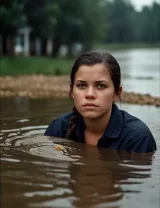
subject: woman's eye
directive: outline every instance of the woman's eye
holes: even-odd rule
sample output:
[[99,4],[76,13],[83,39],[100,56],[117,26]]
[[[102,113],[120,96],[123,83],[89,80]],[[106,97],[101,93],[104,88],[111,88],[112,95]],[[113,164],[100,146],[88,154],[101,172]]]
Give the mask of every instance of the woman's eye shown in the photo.
[[84,84],[77,84],[77,87],[82,89],[86,87],[86,85]]
[[100,89],[106,88],[106,85],[104,84],[98,84],[98,86],[96,86]]

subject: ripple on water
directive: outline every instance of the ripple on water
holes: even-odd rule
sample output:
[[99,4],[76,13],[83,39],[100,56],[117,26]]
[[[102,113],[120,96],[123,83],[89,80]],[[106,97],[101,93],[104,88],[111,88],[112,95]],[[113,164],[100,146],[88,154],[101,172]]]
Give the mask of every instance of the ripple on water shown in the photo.
[[[7,122],[7,124],[0,134],[1,138],[1,149],[2,153],[1,170],[3,197],[5,204],[10,203],[14,207],[78,207],[76,208],[85,207],[121,207],[126,208],[134,206],[134,208],[145,207],[152,207],[159,208],[159,194],[160,168],[159,164],[160,160],[160,151],[159,129],[157,115],[157,110],[146,107],[140,108],[136,106],[134,108],[136,113],[141,115],[142,119],[146,119],[149,125],[154,131],[154,135],[157,136],[157,145],[158,151],[153,155],[148,156],[119,153],[116,151],[110,151],[106,149],[93,147],[67,140],[58,138],[51,138],[43,136],[44,131],[47,126],[35,123],[32,119],[33,125],[27,119],[18,117],[11,129]],[[67,152],[55,151],[53,147],[55,143],[61,144],[66,148]],[[147,114],[149,110],[154,113]],[[49,117],[52,112],[50,108]],[[128,107],[125,104],[124,109]],[[137,205],[134,204],[138,201]],[[9,204],[7,208],[11,206]]]
[[[43,136],[44,130],[44,126],[38,126],[34,127],[33,126],[29,127],[25,127],[18,129],[2,130],[3,135],[4,134],[7,134],[7,138],[4,143],[0,143],[2,147],[11,146],[12,148],[16,148],[20,151],[22,151],[28,154],[37,156],[50,159],[59,160],[73,161],[77,160],[74,158],[74,159],[69,156],[67,152],[61,151],[57,151],[54,149],[54,145],[53,140],[49,139],[49,137]],[[66,149],[68,148],[66,147],[65,147]],[[20,136],[19,134],[20,132]]]

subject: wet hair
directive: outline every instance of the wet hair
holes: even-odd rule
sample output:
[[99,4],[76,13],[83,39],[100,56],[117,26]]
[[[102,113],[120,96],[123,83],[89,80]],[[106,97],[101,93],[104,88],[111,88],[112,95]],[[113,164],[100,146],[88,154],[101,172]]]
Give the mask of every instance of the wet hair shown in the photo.
[[[97,64],[103,64],[106,66],[110,73],[111,79],[113,83],[115,92],[119,97],[120,100],[120,97],[119,88],[121,84],[121,74],[120,67],[116,59],[110,54],[105,52],[101,52],[91,51],[92,52],[87,52],[78,57],[73,66],[72,69],[70,76],[70,90],[69,95],[71,98],[71,95],[74,83],[75,77],[75,75],[78,70],[80,66],[85,65],[91,66]],[[77,126],[77,121],[79,114],[75,106],[73,109],[73,113],[71,118],[68,131],[66,137],[72,139],[73,135],[75,135],[75,131]]]

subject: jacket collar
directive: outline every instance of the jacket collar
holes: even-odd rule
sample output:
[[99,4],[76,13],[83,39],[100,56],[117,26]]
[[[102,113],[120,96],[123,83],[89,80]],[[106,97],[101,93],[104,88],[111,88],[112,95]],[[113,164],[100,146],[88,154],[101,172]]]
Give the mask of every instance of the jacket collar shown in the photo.
[[110,119],[107,127],[104,133],[103,137],[116,138],[118,138],[122,129],[123,125],[123,116],[121,112],[115,104],[113,104],[112,109],[112,111]]
[[[102,139],[106,137],[113,138],[118,138],[122,129],[123,125],[123,116],[121,112],[115,104],[113,104],[112,109],[112,111],[110,119],[107,127],[103,135],[100,139]],[[81,115],[79,115],[77,129],[76,128],[76,133],[80,141],[84,141],[84,131],[85,125],[83,119]]]

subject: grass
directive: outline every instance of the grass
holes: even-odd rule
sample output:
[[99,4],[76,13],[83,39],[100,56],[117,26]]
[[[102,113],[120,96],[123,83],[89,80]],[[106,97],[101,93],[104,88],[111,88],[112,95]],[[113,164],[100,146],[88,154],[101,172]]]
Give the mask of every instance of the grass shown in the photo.
[[20,75],[39,74],[43,74],[48,75],[52,74],[53,75],[60,75],[69,74],[71,70],[72,65],[74,61],[70,59],[57,58],[39,57],[15,57],[11,58],[7,57],[1,57],[0,60],[0,75],[3,76],[9,75],[13,76]]
[[[2,76],[11,75],[9,76],[24,75],[36,74],[53,75],[62,75],[69,74],[71,70],[71,68],[75,60],[76,59],[59,58],[39,57],[11,57],[13,58],[7,57],[1,57],[0,60],[0,75]],[[120,50],[120,49],[141,48],[155,48],[160,47],[160,43],[158,44],[143,44],[137,43],[139,44],[96,44],[93,48],[93,49],[97,49],[108,50],[116,49]]]

